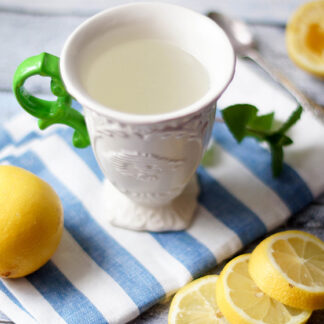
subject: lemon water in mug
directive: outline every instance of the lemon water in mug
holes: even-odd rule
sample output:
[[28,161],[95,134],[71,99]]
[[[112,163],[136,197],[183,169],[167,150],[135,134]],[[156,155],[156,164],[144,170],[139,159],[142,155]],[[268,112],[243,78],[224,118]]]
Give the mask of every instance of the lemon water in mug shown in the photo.
[[208,73],[200,62],[191,55],[180,48],[166,41],[153,39],[135,39],[121,42],[107,48],[101,48],[92,53],[92,58],[85,64],[81,75],[84,87],[90,96],[97,101],[107,107],[120,111],[135,114],[159,114],[169,112],[183,108],[199,100],[208,91],[209,81]]

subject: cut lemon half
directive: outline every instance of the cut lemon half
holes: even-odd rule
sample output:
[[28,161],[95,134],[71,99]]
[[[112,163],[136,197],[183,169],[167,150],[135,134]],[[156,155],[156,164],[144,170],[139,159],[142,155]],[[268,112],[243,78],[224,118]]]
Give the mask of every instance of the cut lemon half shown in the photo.
[[301,231],[285,231],[273,235],[267,238],[256,247],[252,254],[249,266],[249,273],[260,289],[269,295],[285,304],[298,308],[312,310],[324,308],[324,242],[312,235]]
[[218,279],[218,275],[209,275],[193,281],[179,290],[173,299],[170,308],[168,319],[168,324],[187,324],[191,323],[200,324],[228,324],[228,323],[219,309],[217,305],[215,295],[216,283]]
[[299,66],[303,69],[315,75],[324,77],[324,0],[317,1],[308,2],[299,7],[293,15],[287,25],[286,32],[286,44],[290,58]]
[[[263,293],[257,286],[251,278],[248,272],[248,265],[251,254],[244,254],[233,259],[223,269],[217,282],[216,289],[216,300],[221,312],[230,324],[296,324],[305,323],[310,316],[312,312],[300,310],[286,306]],[[260,268],[262,268],[262,264],[259,264]]]

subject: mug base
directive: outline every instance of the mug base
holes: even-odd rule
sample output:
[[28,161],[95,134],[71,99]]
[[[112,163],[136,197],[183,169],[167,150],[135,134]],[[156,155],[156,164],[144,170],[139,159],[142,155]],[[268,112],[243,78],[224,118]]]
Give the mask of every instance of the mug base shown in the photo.
[[196,174],[194,175],[182,193],[167,205],[155,207],[141,205],[131,200],[119,191],[107,180],[105,180],[105,196],[109,198],[106,203],[108,219],[112,225],[119,227],[137,231],[151,231],[155,232],[174,231],[178,231],[183,230],[189,227],[193,219],[197,205],[197,199],[199,192],[199,187]]

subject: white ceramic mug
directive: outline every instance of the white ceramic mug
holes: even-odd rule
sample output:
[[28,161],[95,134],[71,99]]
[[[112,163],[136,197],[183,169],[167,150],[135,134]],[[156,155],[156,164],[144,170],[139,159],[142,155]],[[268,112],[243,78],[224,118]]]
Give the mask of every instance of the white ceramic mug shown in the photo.
[[[74,31],[65,43],[60,59],[46,53],[27,59],[17,69],[14,80],[14,88],[16,96],[23,108],[40,119],[39,125],[42,129],[54,123],[63,123],[75,128],[74,141],[75,146],[83,147],[89,144],[89,137],[98,163],[110,184],[107,183],[107,193],[108,217],[113,224],[131,229],[159,231],[185,229],[189,224],[196,206],[197,186],[193,177],[209,141],[214,120],[217,100],[229,84],[233,76],[235,64],[235,55],[228,39],[220,27],[208,18],[191,10],[170,4],[145,2],[128,4],[106,10],[87,20]],[[179,110],[157,115],[138,115],[116,111],[99,103],[86,92],[80,79],[80,69],[89,43],[99,39],[105,34],[105,41],[117,42],[125,39],[148,38],[167,40],[195,57],[205,68],[209,75],[210,83],[208,92],[200,99],[189,106]],[[29,95],[23,87],[24,80],[35,74],[52,76],[52,92],[59,97],[56,102],[46,103]],[[85,123],[82,115],[70,108],[71,95],[84,107]]]

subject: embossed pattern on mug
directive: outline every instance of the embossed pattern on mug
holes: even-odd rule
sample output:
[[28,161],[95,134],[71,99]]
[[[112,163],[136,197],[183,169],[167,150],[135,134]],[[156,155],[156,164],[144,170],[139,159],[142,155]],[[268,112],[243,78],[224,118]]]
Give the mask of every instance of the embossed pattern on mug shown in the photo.
[[92,53],[92,59],[87,62],[81,72],[84,86],[90,96],[100,103],[115,110],[136,114],[157,114],[166,113],[186,107],[197,101],[206,94],[209,88],[209,76],[202,64],[194,57],[180,48],[166,41],[150,39],[138,39],[119,43],[104,49],[100,48],[99,53]]

